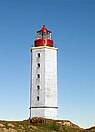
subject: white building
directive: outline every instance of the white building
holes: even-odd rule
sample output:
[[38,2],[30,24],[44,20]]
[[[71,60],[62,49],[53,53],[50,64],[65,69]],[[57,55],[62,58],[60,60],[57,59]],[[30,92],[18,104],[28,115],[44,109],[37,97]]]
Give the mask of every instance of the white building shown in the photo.
[[39,31],[37,33],[37,38],[34,43],[34,47],[31,48],[31,62],[32,60],[31,67],[31,82],[30,99],[30,118],[35,117],[41,117],[53,119],[57,119],[58,104],[57,103],[57,51],[58,49],[53,46],[53,41],[51,38],[51,31],[48,31],[44,25],[43,28]]

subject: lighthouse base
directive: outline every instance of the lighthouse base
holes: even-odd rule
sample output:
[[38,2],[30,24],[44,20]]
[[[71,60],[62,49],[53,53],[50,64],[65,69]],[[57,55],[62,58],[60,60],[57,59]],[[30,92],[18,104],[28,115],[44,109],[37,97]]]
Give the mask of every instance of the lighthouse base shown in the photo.
[[57,116],[58,108],[59,107],[53,107],[55,108],[51,107],[49,108],[31,108],[31,118],[36,117],[41,117],[45,118],[52,119],[56,120],[58,115]]

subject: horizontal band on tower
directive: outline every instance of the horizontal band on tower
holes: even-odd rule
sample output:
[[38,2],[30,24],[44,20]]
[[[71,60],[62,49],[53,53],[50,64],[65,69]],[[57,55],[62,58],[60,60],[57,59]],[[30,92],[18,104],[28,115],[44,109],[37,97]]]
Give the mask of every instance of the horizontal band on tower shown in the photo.
[[59,49],[55,47],[45,46],[40,46],[36,47],[31,47],[31,53],[32,51],[32,50],[39,49],[47,48],[48,49],[58,50]]
[[45,106],[41,106],[39,107],[31,107],[28,109],[35,108],[54,108],[58,109],[58,107],[53,107]]

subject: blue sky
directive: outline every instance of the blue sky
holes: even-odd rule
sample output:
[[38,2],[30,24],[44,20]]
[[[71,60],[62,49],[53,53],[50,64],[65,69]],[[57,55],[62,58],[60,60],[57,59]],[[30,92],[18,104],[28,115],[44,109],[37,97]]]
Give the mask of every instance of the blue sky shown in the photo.
[[48,29],[52,31],[52,37],[55,43],[55,46],[59,48],[58,55],[58,98],[59,114],[58,119],[67,119],[77,124],[82,127],[86,128],[95,125],[95,1],[93,0],[39,0],[41,1],[35,0],[0,0],[0,105],[0,119],[9,120],[21,120],[29,118],[29,100],[30,94],[29,96],[30,88],[30,48],[33,44],[36,37],[36,31],[40,29],[44,23]]

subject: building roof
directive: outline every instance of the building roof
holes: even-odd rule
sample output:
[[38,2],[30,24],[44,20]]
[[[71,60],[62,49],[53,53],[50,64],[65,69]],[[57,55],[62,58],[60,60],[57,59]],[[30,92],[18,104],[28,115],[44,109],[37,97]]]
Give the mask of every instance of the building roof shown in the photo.
[[47,32],[51,33],[51,31],[47,30],[48,29],[44,26],[46,25],[43,25],[42,29],[38,31],[37,30],[37,34],[39,32]]

